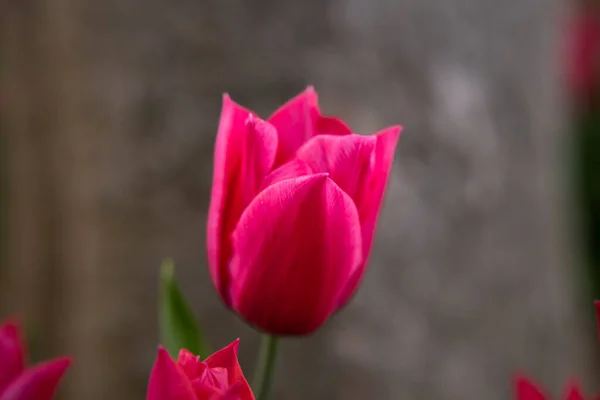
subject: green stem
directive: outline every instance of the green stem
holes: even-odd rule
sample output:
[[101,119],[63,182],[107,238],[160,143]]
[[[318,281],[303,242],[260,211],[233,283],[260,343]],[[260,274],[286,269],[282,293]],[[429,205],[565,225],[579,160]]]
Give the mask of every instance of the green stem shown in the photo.
[[257,400],[267,400],[272,384],[275,368],[278,346],[278,337],[266,334],[262,336],[261,346],[257,366],[255,372],[253,386],[252,386]]

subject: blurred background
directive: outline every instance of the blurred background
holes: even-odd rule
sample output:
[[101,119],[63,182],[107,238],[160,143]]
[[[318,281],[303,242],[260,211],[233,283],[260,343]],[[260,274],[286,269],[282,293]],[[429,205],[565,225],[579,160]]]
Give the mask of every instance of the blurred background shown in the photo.
[[250,376],[259,336],[223,307],[209,280],[206,263],[205,228],[212,172],[212,153],[223,91],[264,117],[309,84],[316,86],[324,112],[344,118],[357,132],[367,134],[397,122],[404,126],[367,277],[351,305],[311,338],[284,342],[273,400],[510,399],[512,374],[523,371],[558,395],[571,375],[579,377],[588,391],[600,389],[596,383],[600,354],[591,299],[600,298],[600,33],[599,3],[551,0],[174,0],[0,0],[0,317],[18,316],[27,328],[33,361],[68,353],[77,359],[62,387],[62,399],[117,400],[143,399],[157,344],[158,268],[163,257],[174,257],[182,286],[214,349],[241,337],[241,361]]

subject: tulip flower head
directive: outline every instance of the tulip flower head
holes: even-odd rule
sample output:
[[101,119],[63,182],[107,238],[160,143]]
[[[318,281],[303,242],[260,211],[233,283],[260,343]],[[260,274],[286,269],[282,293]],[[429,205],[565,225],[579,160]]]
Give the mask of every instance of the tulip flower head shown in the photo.
[[214,283],[224,302],[252,325],[265,332],[277,335],[303,335],[313,333],[336,311],[347,303],[363,277],[373,240],[375,227],[401,128],[396,125],[369,136],[357,135],[341,120],[321,115],[316,92],[311,87],[287,102],[265,121],[225,96],[215,147],[213,185],[208,220],[207,242],[210,271]]
[[172,359],[164,348],[159,349],[157,359],[151,373],[148,389],[147,400],[254,400],[254,396],[243,374],[237,358],[238,339],[228,346],[218,351],[203,361],[185,349],[181,349],[177,362]]
[[11,322],[0,325],[0,400],[51,400],[60,381],[70,362],[66,357],[46,362],[27,368],[25,364],[25,350],[18,324]]

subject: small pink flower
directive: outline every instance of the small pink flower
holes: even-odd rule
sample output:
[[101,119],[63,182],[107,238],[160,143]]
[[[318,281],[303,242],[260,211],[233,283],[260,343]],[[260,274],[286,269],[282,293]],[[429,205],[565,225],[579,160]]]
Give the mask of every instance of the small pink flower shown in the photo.
[[255,400],[251,389],[243,374],[237,358],[238,339],[228,346],[218,351],[203,361],[185,349],[181,349],[177,362],[172,359],[164,348],[159,349],[157,359],[151,373],[148,389],[147,400]]
[[[516,400],[550,400],[550,398],[543,393],[531,380],[523,376],[518,376],[515,380],[515,384]],[[563,399],[568,400],[583,400],[585,399],[579,386],[574,380],[570,381]],[[596,313],[598,329],[600,335],[600,301],[596,300],[594,303]],[[600,396],[595,396],[593,400],[600,400]]]
[[[515,381],[516,400],[550,400],[550,397],[545,395],[532,381],[525,377],[517,377]],[[583,395],[578,385],[573,381],[571,381],[568,386],[564,396],[563,397],[564,400],[584,400]]]
[[349,300],[363,277],[371,249],[377,220],[401,128],[395,125],[370,136],[356,135],[341,120],[321,115],[316,92],[310,87],[288,102],[264,121],[225,95],[215,149],[213,185],[208,220],[208,256],[212,279],[224,302],[251,324],[268,333],[282,335],[300,335],[312,333]]
[[7,322],[0,326],[0,400],[51,400],[60,380],[70,363],[70,359],[62,358],[42,363],[29,368],[25,368],[25,349],[18,325],[11,322]]

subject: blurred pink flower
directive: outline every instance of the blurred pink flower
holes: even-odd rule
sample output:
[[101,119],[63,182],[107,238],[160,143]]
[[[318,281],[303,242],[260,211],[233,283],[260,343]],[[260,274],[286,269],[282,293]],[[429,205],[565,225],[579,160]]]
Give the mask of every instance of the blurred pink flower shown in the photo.
[[592,92],[598,83],[599,74],[600,48],[600,8],[595,5],[581,5],[575,10],[567,29],[565,63],[566,61],[566,82],[569,90],[579,99],[588,97]]
[[[539,388],[526,377],[519,377],[515,379],[516,400],[550,400],[550,397],[545,395]],[[571,381],[568,386],[565,394],[563,397],[564,400],[585,400],[578,385],[573,381]]]
[[70,363],[70,359],[62,358],[42,363],[29,368],[25,368],[25,350],[18,325],[11,322],[7,322],[0,326],[0,400],[48,400],[52,399],[59,382]]
[[[550,400],[550,397],[546,396],[541,390],[541,389],[525,376],[519,375],[515,380],[515,384],[516,400]],[[567,388],[564,398],[566,400],[583,400],[585,399],[579,386],[574,380],[571,380]],[[599,336],[600,334],[600,301],[596,300],[594,303],[596,313]],[[600,396],[595,396],[593,400],[600,400]]]

